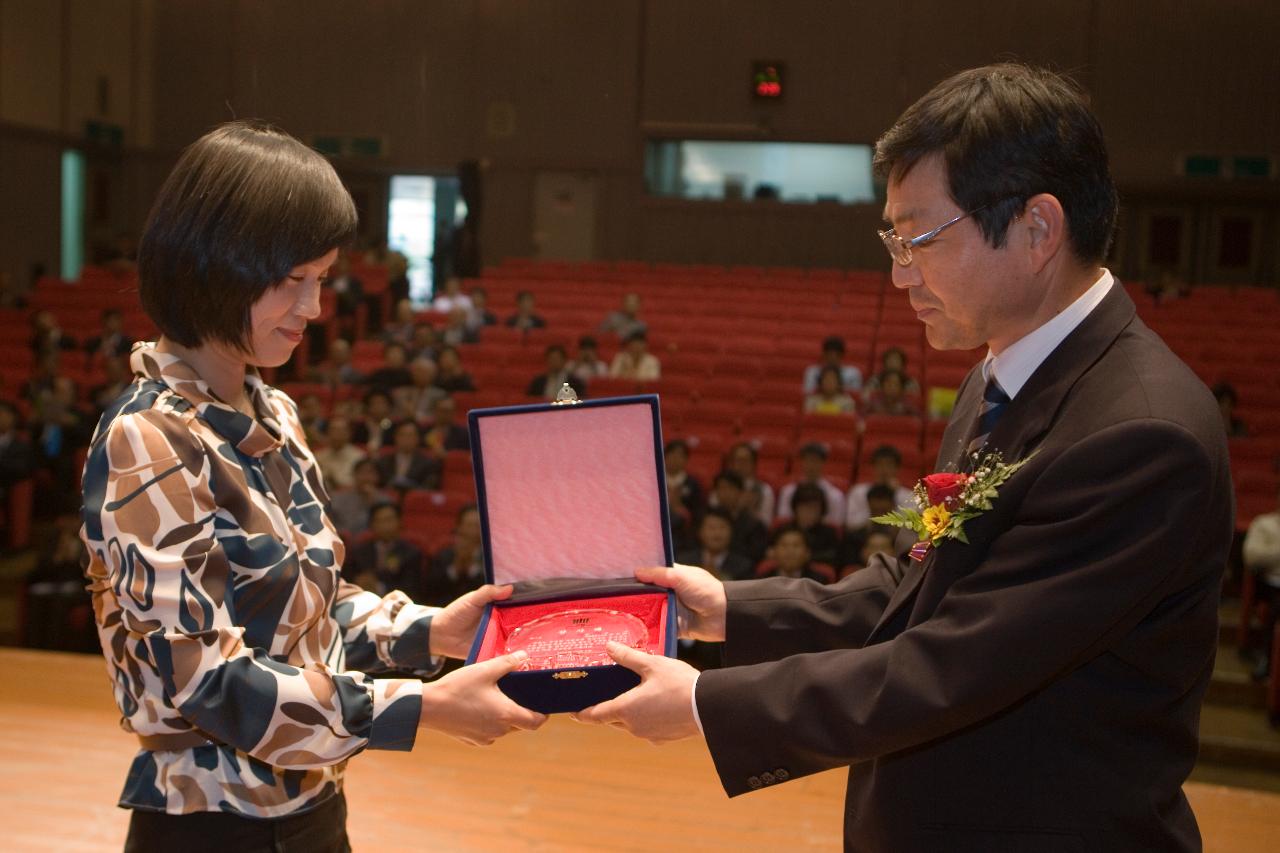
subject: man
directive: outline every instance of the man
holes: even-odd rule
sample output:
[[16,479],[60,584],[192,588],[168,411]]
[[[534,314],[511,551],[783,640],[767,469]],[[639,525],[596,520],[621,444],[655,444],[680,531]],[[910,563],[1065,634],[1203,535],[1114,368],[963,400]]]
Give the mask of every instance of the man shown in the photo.
[[1209,392],[1136,316],[1132,302],[1102,266],[1113,231],[1117,204],[1100,129],[1077,88],[1053,74],[1013,64],[965,71],[940,84],[906,112],[877,145],[876,168],[887,180],[885,244],[893,258],[893,283],[907,294],[935,348],[966,349],[986,343],[990,354],[963,382],[938,460],[939,470],[973,465],[970,448],[1025,464],[998,487],[989,509],[964,523],[966,541],[944,539],[917,561],[872,557],[871,566],[829,586],[782,578],[726,585],[693,568],[641,570],[637,576],[673,587],[682,601],[686,636],[723,641],[727,668],[697,674],[683,663],[611,646],[616,658],[642,674],[639,688],[579,714],[587,721],[614,723],[653,741],[703,734],[723,785],[731,796],[839,766],[850,766],[844,846],[856,851],[1199,851],[1199,829],[1180,787],[1196,761],[1198,714],[1215,657],[1219,587],[1234,522],[1222,422]]
[[567,365],[567,354],[564,347],[558,344],[554,344],[547,347],[544,353],[545,365],[545,372],[532,378],[526,388],[526,396],[554,401],[564,384],[568,383],[580,399],[586,396],[586,384],[572,374]]
[[371,535],[353,547],[342,569],[343,576],[365,589],[383,594],[392,590],[401,590],[416,603],[423,603],[425,556],[420,548],[402,537],[400,509],[393,503],[376,505],[370,513],[369,530]]
[[862,374],[857,366],[843,363],[847,348],[844,339],[839,336],[829,336],[823,340],[820,362],[807,366],[803,376],[803,391],[806,395],[818,392],[820,375],[825,368],[833,368],[839,371],[842,386],[844,391],[856,393],[862,388]]
[[[1253,673],[1255,679],[1261,681],[1268,677],[1271,666],[1272,642],[1277,624],[1280,620],[1280,494],[1277,494],[1276,511],[1259,514],[1249,524],[1242,546],[1242,557],[1246,571],[1256,574],[1257,596],[1259,600],[1268,603],[1268,613],[1262,634],[1262,648]],[[1277,719],[1273,713],[1273,723]]]
[[798,486],[804,484],[811,484],[822,490],[826,497],[826,512],[823,520],[837,529],[843,524],[845,517],[845,496],[843,491],[825,477],[825,467],[828,457],[827,445],[819,442],[808,442],[800,448],[798,455],[800,466],[800,477],[782,488],[779,494],[777,510],[777,521],[790,521],[793,517],[792,500]]
[[867,531],[871,518],[878,514],[870,510],[868,496],[869,490],[879,484],[891,489],[897,506],[913,506],[912,489],[899,483],[898,476],[902,461],[901,452],[891,445],[880,445],[873,450],[871,457],[872,480],[856,484],[849,490],[846,501],[846,514],[844,523],[847,533],[862,533]]
[[679,561],[685,564],[699,566],[718,578],[726,580],[737,580],[752,577],[756,563],[730,548],[734,530],[734,517],[726,510],[719,507],[707,509],[698,526],[698,545],[679,554]]
[[384,485],[400,491],[416,489],[439,490],[442,476],[442,463],[422,449],[420,429],[415,421],[409,420],[396,425],[393,435],[394,452],[381,456],[376,462],[380,482]]

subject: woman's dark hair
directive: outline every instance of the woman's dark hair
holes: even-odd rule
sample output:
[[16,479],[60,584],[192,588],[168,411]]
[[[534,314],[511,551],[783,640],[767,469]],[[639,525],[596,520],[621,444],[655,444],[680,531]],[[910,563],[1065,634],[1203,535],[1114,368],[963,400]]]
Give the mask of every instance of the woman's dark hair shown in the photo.
[[213,339],[243,350],[248,345],[251,306],[266,292],[283,281],[293,269],[353,240],[358,220],[352,199],[325,158],[286,133],[259,121],[235,121],[217,127],[187,148],[159,191],[141,238],[138,257],[141,302],[164,336],[184,346],[194,347]]
[[835,377],[837,390],[843,390],[844,386],[843,377],[839,368],[832,366],[826,366],[819,372],[818,379],[818,384],[819,390],[821,389],[822,381],[827,375],[832,375]]
[[1088,263],[1101,262],[1107,254],[1114,232],[1118,204],[1101,127],[1089,108],[1086,94],[1071,81],[1050,71],[1008,62],[967,70],[942,82],[905,111],[877,143],[873,166],[879,178],[901,180],[922,158],[940,153],[945,163],[950,196],[965,213],[971,211],[986,241],[995,248],[1003,247],[1009,224],[1031,196],[1045,192],[1057,197],[1065,212],[1071,247],[1077,258]]
[[828,511],[828,502],[827,497],[823,489],[812,483],[800,483],[796,487],[791,497],[790,506],[793,516],[798,506],[807,503],[817,503],[820,508],[819,519],[825,519]]

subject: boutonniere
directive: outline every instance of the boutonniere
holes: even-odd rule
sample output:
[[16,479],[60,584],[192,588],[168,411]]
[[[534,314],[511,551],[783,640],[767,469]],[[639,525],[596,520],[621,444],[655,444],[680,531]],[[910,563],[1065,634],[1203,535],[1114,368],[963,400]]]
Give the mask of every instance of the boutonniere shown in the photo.
[[954,539],[966,544],[968,540],[963,527],[966,521],[992,509],[992,501],[998,497],[998,488],[1014,473],[1029,461],[1031,456],[1015,463],[1004,463],[1000,452],[989,452],[976,459],[976,466],[972,474],[948,473],[930,474],[919,481],[912,490],[918,509],[898,508],[887,514],[872,518],[873,522],[912,529],[920,540],[910,549],[909,556],[916,561],[922,561],[929,550],[945,539]]

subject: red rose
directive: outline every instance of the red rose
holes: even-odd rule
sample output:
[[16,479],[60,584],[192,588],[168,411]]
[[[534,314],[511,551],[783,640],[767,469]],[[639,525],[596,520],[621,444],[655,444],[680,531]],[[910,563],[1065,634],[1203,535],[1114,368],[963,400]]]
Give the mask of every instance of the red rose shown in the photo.
[[969,479],[967,475],[954,473],[936,473],[926,476],[923,480],[930,505],[944,504],[949,509],[954,509]]

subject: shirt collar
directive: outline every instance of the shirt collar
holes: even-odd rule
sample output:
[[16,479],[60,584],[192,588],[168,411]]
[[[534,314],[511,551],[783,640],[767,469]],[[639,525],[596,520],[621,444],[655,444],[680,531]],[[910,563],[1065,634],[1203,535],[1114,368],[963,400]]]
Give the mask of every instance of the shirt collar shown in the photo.
[[1098,280],[1078,298],[1054,317],[1008,347],[997,356],[989,351],[982,366],[983,379],[988,381],[994,375],[998,384],[1012,400],[1017,395],[1038,367],[1062,342],[1101,302],[1115,282],[1111,272],[1104,268]]
[[245,387],[257,417],[251,418],[219,398],[193,368],[174,354],[157,351],[154,341],[135,343],[130,356],[130,366],[135,375],[160,382],[192,405],[197,415],[215,431],[242,452],[257,458],[284,445],[279,416],[267,386],[254,371],[246,373]]

